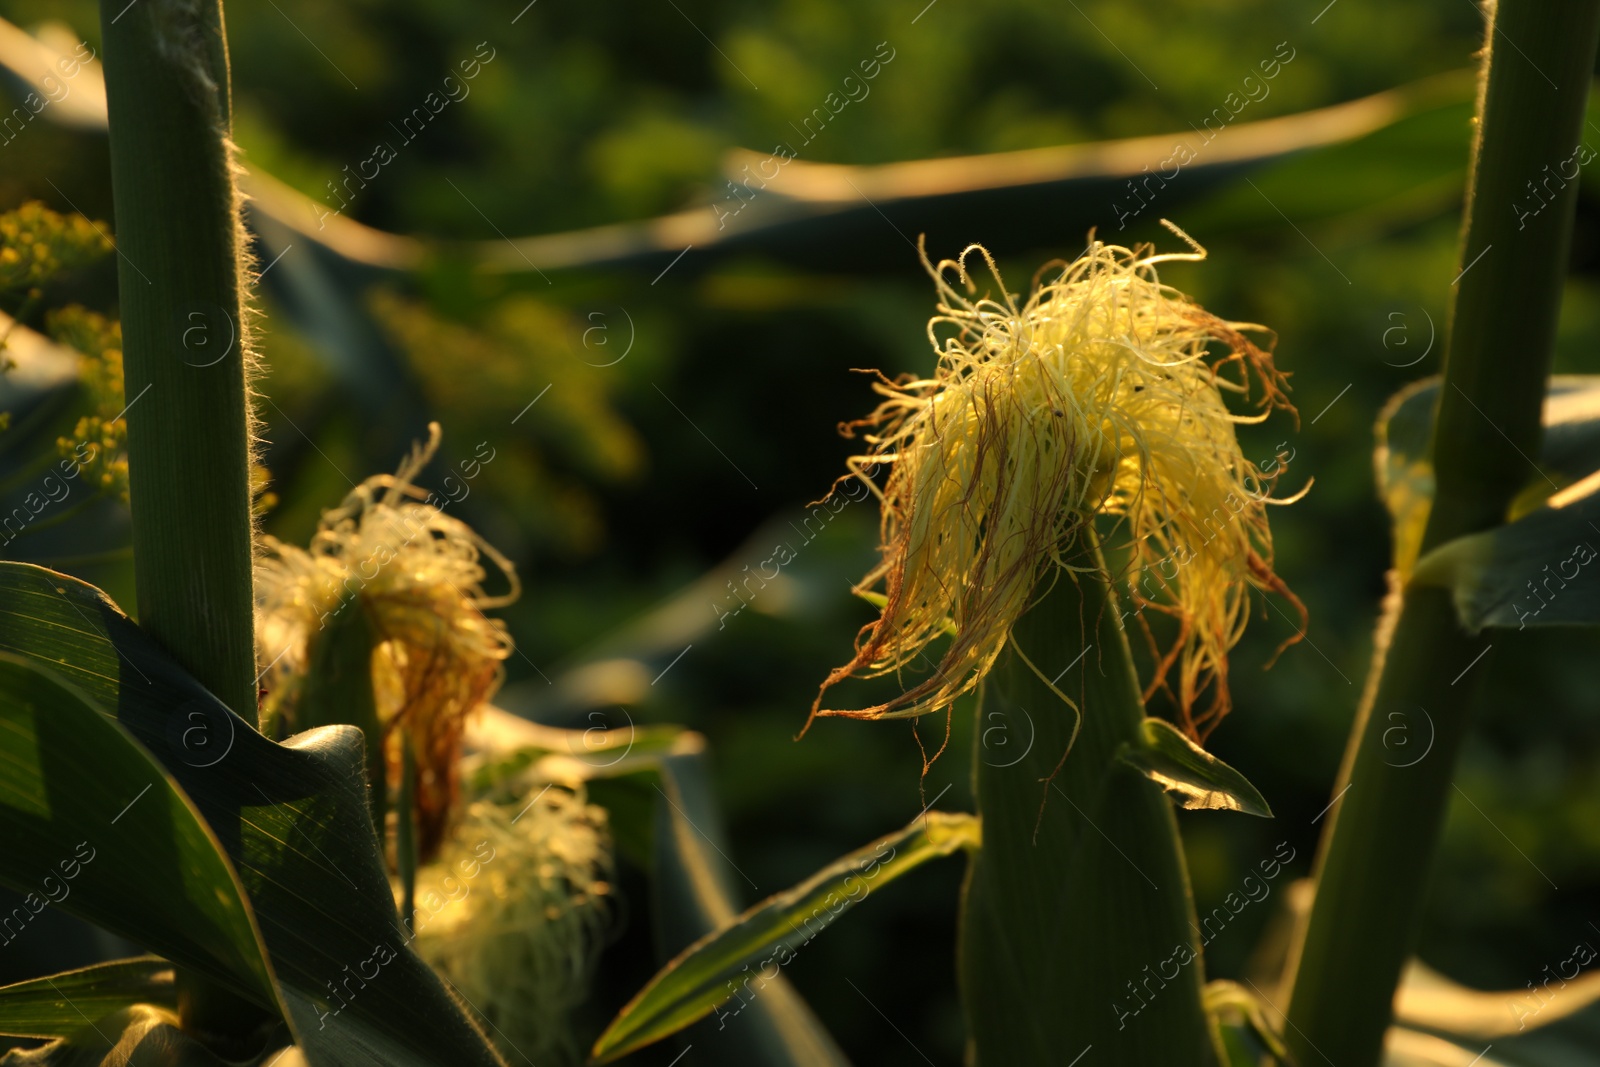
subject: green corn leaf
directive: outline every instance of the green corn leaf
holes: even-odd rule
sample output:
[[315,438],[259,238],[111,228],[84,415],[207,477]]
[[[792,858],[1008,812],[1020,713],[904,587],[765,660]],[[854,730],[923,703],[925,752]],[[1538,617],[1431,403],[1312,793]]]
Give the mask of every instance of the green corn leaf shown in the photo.
[[1240,772],[1208,752],[1165,720],[1145,718],[1141,726],[1142,744],[1124,744],[1117,757],[1161,786],[1185,809],[1230,810],[1270,818],[1272,813],[1265,799]]
[[[55,672],[94,702],[163,764],[220,841],[252,906],[290,1020],[312,1065],[498,1066],[501,1062],[434,972],[414,953],[397,917],[384,863],[370,820],[365,782],[365,745],[359,730],[344,725],[299,733],[280,746],[260,735],[207,692],[97,590],[66,575],[23,564],[0,564],[0,649]],[[78,736],[52,736],[36,749],[47,768],[78,744]],[[194,924],[191,902],[177,895],[168,901],[168,923]],[[226,883],[197,873],[190,894],[225,892]],[[22,799],[42,795],[21,778],[5,779]],[[149,942],[144,922],[122,933]],[[119,875],[150,861],[130,858]],[[73,911],[77,895],[63,903]]]
[[163,1005],[135,1004],[95,1017],[86,1015],[79,1018],[79,1028],[70,1035],[35,1050],[13,1052],[0,1059],[2,1067],[308,1067],[308,1061],[298,1047],[272,1048],[274,1042],[244,1060],[225,1058],[180,1028],[176,1013]]
[[[1350,213],[1383,221],[1443,213],[1459,195],[1466,175],[1471,85],[1464,72],[1453,72],[1348,103],[1266,120],[1233,122],[1213,145],[1209,128],[1188,127],[1156,136],[974,156],[850,168],[791,161],[772,201],[757,200],[729,226],[703,210],[591,230],[471,243],[457,253],[498,272],[526,273],[530,262],[547,271],[612,265],[655,272],[686,239],[713,257],[755,251],[784,262],[864,273],[899,264],[903,245],[849,186],[885,208],[905,232],[926,230],[933,246],[965,240],[965,218],[987,219],[989,248],[999,254],[1037,245],[1037,213],[1052,209],[1063,232],[1080,232],[1116,213],[1143,224],[1159,212],[1182,211],[1184,224],[1197,234],[1283,226],[1275,204],[1290,218],[1314,222]],[[409,272],[421,268],[436,250],[428,240],[383,232],[337,215],[320,222],[316,203],[258,170],[247,178],[252,221],[274,250],[295,242],[355,271]],[[0,65],[46,96],[50,53],[15,29],[0,35]],[[103,128],[106,114],[99,86],[87,83],[41,117],[86,128]],[[319,270],[302,279],[266,277],[290,303],[328,304],[329,271]],[[340,314],[319,329],[344,344],[327,349],[350,363],[351,339],[366,341]],[[730,179],[766,155],[735,150],[723,164]],[[835,264],[829,255],[841,242],[866,252]],[[312,316],[290,308],[308,330],[320,327]],[[1237,180],[1248,174],[1262,192]]]
[[[1434,491],[1434,474],[1428,454],[1441,383],[1437,375],[1411,384],[1392,396],[1380,414],[1377,425],[1376,474],[1379,489],[1393,520],[1396,539],[1396,562],[1403,576],[1412,571]],[[1562,489],[1600,469],[1600,375],[1556,375],[1550,380],[1543,412],[1543,434],[1536,472],[1530,468],[1532,505],[1540,495]]]
[[0,1035],[39,1038],[67,1037],[84,1027],[85,1018],[98,1018],[143,1002],[175,1012],[177,1003],[173,964],[155,955],[109,962],[0,987]]
[[[1261,161],[1245,181],[1229,181],[1182,212],[1183,225],[1192,233],[1216,234],[1282,228],[1285,215],[1303,227],[1340,219],[1348,226],[1354,217],[1385,221],[1438,216],[1458,204],[1465,179],[1472,105],[1470,80],[1464,71],[1454,71],[1401,87],[1384,98],[1392,110],[1386,121],[1354,137]],[[1202,152],[1206,150],[1206,131],[1174,135]],[[1327,116],[1327,111],[1296,116],[1303,125]]]
[[1430,378],[1407,386],[1392,397],[1380,413],[1376,428],[1377,443],[1375,453],[1376,479],[1380,494],[1391,516],[1394,542],[1392,558],[1401,576],[1409,575],[1415,565],[1435,487],[1433,469],[1428,452],[1433,416],[1437,404],[1438,378]]
[[[659,957],[664,963],[696,941],[735,920],[740,912],[740,896],[735,886],[746,879],[733,865],[720,809],[715,800],[703,736],[690,734],[673,751],[660,757],[655,766],[652,848],[652,897],[658,922],[657,945]],[[849,1062],[821,1021],[785,977],[778,976],[738,1019],[715,1029],[717,1040],[704,1046],[711,1062],[730,1066],[759,1063],[773,1067],[849,1067]],[[709,1039],[712,1027],[708,1019],[699,1025]]]
[[1421,558],[1411,579],[1418,584],[1443,586],[1450,589],[1461,625],[1473,633],[1490,626],[1523,629],[1529,626],[1600,624],[1600,589],[1595,562],[1600,550],[1600,478],[1598,474],[1550,497],[1545,505],[1504,526],[1450,541]]
[[[1539,982],[1521,988],[1486,992],[1458,984],[1414,960],[1408,966],[1395,1000],[1396,1025],[1437,1034],[1466,1043],[1500,1042],[1548,1028],[1585,1032],[1600,1040],[1600,973],[1588,970],[1600,956],[1590,942],[1580,942],[1566,958],[1552,963]],[[1599,1051],[1593,1060],[1600,1061]]]
[[[1554,375],[1549,381],[1542,418],[1543,436],[1537,465],[1563,487],[1600,469],[1600,375]],[[1403,487],[1406,471],[1418,463],[1428,467],[1427,495],[1431,495],[1431,467],[1426,456],[1441,382],[1436,375],[1408,385],[1393,396],[1381,413],[1378,428],[1382,445],[1377,472],[1380,488],[1387,500],[1390,493]]]
[[14,655],[0,652],[0,841],[0,880],[25,895],[23,903],[0,920],[0,935],[7,941],[24,936],[33,917],[51,903],[223,981],[265,1005],[276,1005],[273,982],[245,896],[214,834],[178,783],[118,724],[50,672]]
[[[1381,1067],[1600,1067],[1600,975],[1578,973],[1595,958],[1594,948],[1581,941],[1570,957],[1557,966],[1569,976],[1549,973],[1545,983],[1529,988],[1486,992],[1461,986],[1414,960],[1407,967],[1394,1002],[1394,1023],[1387,1032]],[[1206,987],[1206,1006],[1218,1027],[1227,1056],[1226,1067],[1285,1067],[1289,1061],[1281,1039],[1282,1017],[1258,992],[1228,981],[1214,981]]]
[[1453,1036],[1395,1026],[1387,1032],[1383,1067],[1600,1067],[1600,1014],[1591,1011],[1571,1017],[1562,1024],[1492,1042],[1461,1036]]
[[596,726],[585,730],[565,729],[536,723],[496,707],[487,705],[466,727],[465,742],[470,755],[463,772],[467,792],[482,792],[509,778],[524,774],[540,781],[591,782],[624,777],[643,771],[654,774],[662,756],[678,751],[701,751],[704,740],[678,726]]
[[966,814],[929,812],[902,830],[844,856],[795,887],[766,899],[681,952],[624,1008],[597,1041],[592,1054],[598,1063],[611,1061],[673,1033],[737,999],[741,1007],[718,1016],[731,1018],[766,994],[766,987],[807,942],[870,892],[930,860],[978,845],[980,834],[977,818]]

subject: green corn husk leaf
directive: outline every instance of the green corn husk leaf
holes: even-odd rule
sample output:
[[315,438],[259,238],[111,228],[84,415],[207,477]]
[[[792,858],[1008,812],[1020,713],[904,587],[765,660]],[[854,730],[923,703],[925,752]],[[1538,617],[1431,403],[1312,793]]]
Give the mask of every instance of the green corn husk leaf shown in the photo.
[[[1207,1067],[1217,1062],[1202,995],[1204,982],[1194,912],[1171,803],[1159,785],[1117,757],[1121,750],[1142,744],[1143,705],[1114,595],[1104,582],[1082,574],[1075,583],[1064,577],[1023,616],[980,697],[984,724],[994,724],[998,714],[1017,736],[1036,737],[1023,757],[977,749],[976,777],[984,840],[968,872],[960,933],[959,974],[972,1042],[968,1061],[983,1067],[1070,1061],[1090,1048],[1098,1062]],[[1177,973],[1150,978],[1166,964]]]
[[1168,792],[1180,806],[1186,809],[1231,810],[1267,818],[1272,818],[1271,808],[1259,792],[1240,772],[1209,753],[1166,721],[1147,717],[1141,724],[1141,743],[1127,744],[1119,751],[1118,758],[1141,772]]
[[384,838],[387,807],[387,773],[382,730],[373,693],[371,664],[373,645],[372,627],[356,596],[346,597],[326,628],[314,639],[300,703],[296,710],[296,726],[302,730],[327,725],[348,724],[361,728],[366,744],[366,775],[374,825],[380,841]]

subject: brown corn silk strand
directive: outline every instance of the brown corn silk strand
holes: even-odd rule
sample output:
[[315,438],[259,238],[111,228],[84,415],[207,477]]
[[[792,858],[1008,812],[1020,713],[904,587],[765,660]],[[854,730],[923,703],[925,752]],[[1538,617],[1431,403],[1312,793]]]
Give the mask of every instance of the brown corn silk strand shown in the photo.
[[[1245,630],[1251,589],[1285,596],[1304,617],[1304,609],[1274,572],[1266,509],[1279,472],[1267,476],[1241,453],[1234,425],[1262,421],[1275,409],[1293,410],[1270,350],[1244,336],[1265,328],[1220,319],[1160,282],[1156,267],[1164,261],[1204,259],[1203,250],[1159,256],[1149,247],[1125,248],[1092,240],[1082,257],[1042,267],[1026,304],[1007,294],[991,256],[977,244],[935,266],[923,255],[939,297],[927,334],[939,360],[932,378],[875,379],[882,401],[873,414],[840,427],[848,437],[861,430],[870,450],[849,460],[849,475],[867,483],[880,498],[880,561],[857,588],[884,590],[882,614],[858,633],[853,657],[824,681],[811,715],[881,718],[917,716],[946,707],[988,673],[1044,580],[1107,580],[1063,555],[1097,516],[1110,517],[1108,547],[1127,554],[1123,571],[1154,659],[1147,694],[1170,693],[1185,731],[1202,738],[1231,708],[1226,657]],[[861,708],[823,708],[826,693],[845,678],[901,675],[920,665],[932,671],[887,701]],[[1002,296],[978,298],[967,261],[981,258]],[[1147,606],[1172,619],[1174,635],[1162,642],[1141,612]],[[1255,399],[1257,415],[1235,415],[1225,406],[1224,392]],[[936,665],[926,650],[954,630]],[[881,465],[890,468],[881,488],[870,477]]]

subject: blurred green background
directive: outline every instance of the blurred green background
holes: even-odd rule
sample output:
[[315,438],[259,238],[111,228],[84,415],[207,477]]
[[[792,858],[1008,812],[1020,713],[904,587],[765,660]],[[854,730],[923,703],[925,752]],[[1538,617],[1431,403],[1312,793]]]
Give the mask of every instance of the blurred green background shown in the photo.
[[[564,726],[682,723],[708,735],[735,861],[752,902],[908,820],[927,802],[969,804],[973,708],[956,708],[948,749],[926,776],[911,725],[822,721],[796,741],[817,686],[872,614],[848,589],[872,561],[876,514],[852,504],[809,541],[795,528],[852,451],[835,428],[874,403],[861,369],[927,370],[931,287],[910,245],[925,218],[935,258],[991,241],[1016,292],[1045,259],[1077,253],[1091,225],[1107,240],[1177,242],[1155,224],[1166,214],[1209,248],[1208,263],[1172,265],[1163,277],[1223,316],[1272,326],[1302,415],[1244,431],[1257,462],[1292,449],[1285,489],[1316,483],[1303,502],[1273,512],[1279,571],[1311,610],[1310,631],[1269,673],[1259,669],[1295,626],[1264,602],[1234,660],[1235,709],[1210,746],[1255,781],[1278,814],[1272,822],[1204,812],[1181,817],[1202,914],[1285,841],[1305,874],[1367,666],[1389,550],[1387,521],[1373,489],[1371,425],[1387,396],[1438,367],[1469,136],[1471,63],[1483,26],[1474,3],[1314,0],[893,2],[647,0],[631,5],[273,0],[228,6],[238,140],[247,163],[334,207],[336,186],[385,140],[399,149],[344,211],[369,227],[436,240],[415,270],[382,272],[337,261],[303,235],[262,232],[262,453],[279,500],[265,530],[300,544],[355,480],[391,468],[432,417],[443,425],[445,451],[424,483],[437,488],[467,460],[493,452],[454,509],[516,560],[528,592],[506,615],[517,643],[501,703]],[[1478,705],[1428,708],[1428,716],[1476,715],[1422,938],[1423,959],[1471,985],[1519,988],[1600,929],[1600,729],[1592,634],[1495,636]],[[1367,136],[1278,158],[1179,175],[1123,230],[1117,220],[1130,203],[1121,179],[935,201],[930,212],[876,202],[788,238],[586,268],[488,270],[470,245],[685,212],[727,211],[726,152],[793,146],[801,163],[875,164],[1167,134],[1187,139],[1271,57],[1293,57],[1233,121],[1241,125],[1421,83],[1400,113]],[[961,864],[947,862],[875,894],[786,970],[856,1062],[956,1064],[963,1036],[952,961]],[[0,210],[33,198],[113,222],[105,136],[50,124],[48,113],[0,149]],[[5,546],[8,557],[56,561],[132,603],[123,516],[114,506]],[[1600,373],[1600,203],[1586,174],[1556,370]],[[652,972],[649,911],[635,870],[624,876],[629,925],[607,957],[589,1025],[597,1028]],[[1241,976],[1289,884],[1285,875],[1207,947],[1213,975]],[[99,45],[97,8],[80,0],[2,0],[0,14],[28,30]],[[86,948],[37,928],[0,952],[0,978],[31,976]],[[45,306],[75,300],[114,314],[116,273],[110,260],[60,280]],[[785,541],[798,557],[737,616],[731,587]],[[808,144],[795,128],[832,94],[857,93]],[[456,96],[411,139],[394,128],[440,88]],[[1027,731],[1014,723],[980,748],[1001,763]],[[1426,748],[1426,716],[1408,727],[1397,763]],[[844,81],[892,52],[862,93]],[[477,57],[478,75],[451,91],[443,80]],[[930,753],[944,737],[943,720],[918,727]],[[781,195],[763,191],[747,210],[778,211]]]

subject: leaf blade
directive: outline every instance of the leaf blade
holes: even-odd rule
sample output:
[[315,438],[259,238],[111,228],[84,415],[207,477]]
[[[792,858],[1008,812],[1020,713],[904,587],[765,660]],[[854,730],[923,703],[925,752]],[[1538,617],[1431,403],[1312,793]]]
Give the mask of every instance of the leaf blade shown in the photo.
[[[1434,376],[1410,384],[1393,395],[1380,413],[1376,428],[1375,468],[1378,488],[1394,523],[1396,565],[1402,576],[1409,576],[1417,562],[1422,535],[1434,493],[1434,473],[1429,453],[1441,379]],[[1543,432],[1538,457],[1538,472],[1531,489],[1536,494],[1561,490],[1600,470],[1600,375],[1555,375],[1550,379],[1542,413]]]
[[[730,978],[771,951],[762,963],[781,967],[794,957],[792,950],[804,944],[857,902],[858,890],[852,889],[840,898],[851,879],[856,879],[861,899],[870,891],[863,878],[886,884],[923,863],[963,848],[976,848],[980,835],[977,818],[968,814],[930,812],[907,827],[846,855],[791,889],[768,898],[685,949],[662,969],[618,1015],[596,1042],[592,1054],[598,1063],[610,1062],[700,1020],[734,997]],[[805,914],[805,925],[796,927],[794,916]]]
[[7,940],[24,932],[28,921],[51,902],[225,981],[259,1002],[277,1007],[273,981],[246,896],[216,837],[184,791],[129,734],[77,691],[31,662],[0,652],[0,835],[7,843],[0,864],[0,880],[28,896],[6,919]]
[[1600,472],[1550,497],[1546,505],[1495,529],[1458,538],[1438,547],[1418,561],[1412,582],[1449,588],[1461,626],[1474,633],[1488,627],[1588,625],[1600,622],[1600,585],[1586,569],[1596,560],[1600,534],[1600,477]]
[[[659,947],[663,961],[735,919],[741,910],[735,884],[736,868],[728,857],[722,817],[711,782],[704,737],[688,734],[656,761],[652,823],[653,898],[660,920]],[[720,1058],[727,1063],[759,1062],[776,1067],[847,1067],[850,1063],[820,1019],[788,981],[780,976],[768,985],[739,1026],[719,1031]]]
[[0,563],[0,649],[55,671],[97,703],[166,767],[215,833],[244,887],[277,978],[281,1000],[311,1063],[341,1067],[437,1064],[503,1067],[503,1062],[436,975],[409,947],[410,935],[400,924],[370,817],[364,771],[366,749],[359,729],[335,725],[301,733],[280,745],[262,736],[200,686],[97,589],[73,578],[29,564]]
[[152,1004],[175,1011],[177,1003],[173,963],[153,955],[109,962],[0,987],[0,1035],[39,1038],[69,1037],[83,1027],[85,1017],[98,1018],[138,1004]]
[[1244,775],[1197,744],[1165,720],[1146,717],[1141,726],[1142,744],[1124,746],[1117,757],[1158,784],[1183,808],[1194,810],[1231,810],[1266,818],[1272,818],[1271,807]]

